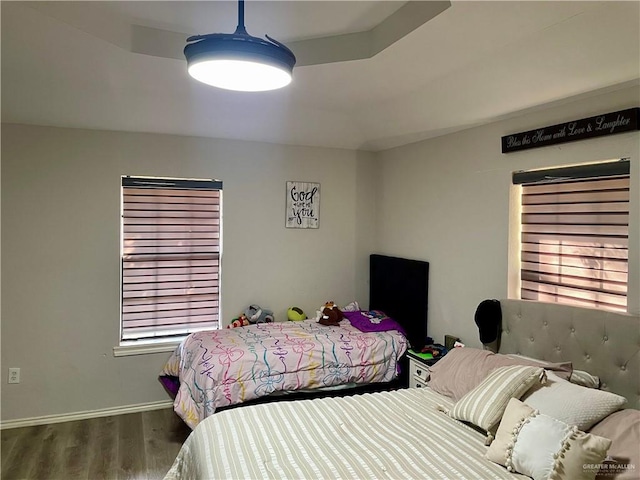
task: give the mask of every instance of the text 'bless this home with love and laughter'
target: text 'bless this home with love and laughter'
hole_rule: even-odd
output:
[[[604,114],[582,119],[505,136],[502,137],[502,153],[506,153],[590,138],[638,130],[640,126],[640,108],[636,107],[625,110]]]

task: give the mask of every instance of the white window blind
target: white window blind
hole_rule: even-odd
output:
[[[133,340],[180,335],[199,330],[219,328],[219,299],[221,240],[221,204],[222,182],[206,180],[183,180],[131,177],[122,177],[122,285],[121,340]]]
[[[564,177],[543,172],[540,181],[522,184],[521,247],[521,298],[525,299],[569,304],[625,312],[627,308],[628,250],[629,196],[628,161],[625,165],[618,165],[607,175],[594,177],[570,174]]]

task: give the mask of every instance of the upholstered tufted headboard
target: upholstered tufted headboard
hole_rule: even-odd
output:
[[[502,311],[502,329],[499,347],[499,353],[513,353],[554,362],[572,361],[574,369],[586,371],[601,378],[602,389],[617,393],[627,398],[629,402],[624,408],[640,409],[640,316],[608,312],[600,310],[524,300],[500,300]]]

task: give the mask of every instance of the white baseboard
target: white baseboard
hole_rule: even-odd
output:
[[[161,401],[110,408],[57,415],[51,415],[36,417],[5,421],[0,423],[0,430],[23,427],[57,423],[103,417],[163,409],[172,407],[174,403],[170,400]]]

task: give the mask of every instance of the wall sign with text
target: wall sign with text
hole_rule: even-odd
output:
[[[320,194],[320,184],[318,183],[287,181],[286,186],[286,228],[319,228]]]
[[[640,129],[640,108],[636,107],[624,110],[600,115],[528,131],[505,136],[502,137],[502,153],[506,153],[579,140],[638,130]]]

